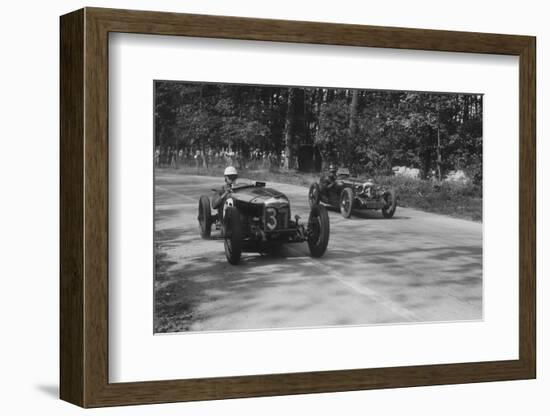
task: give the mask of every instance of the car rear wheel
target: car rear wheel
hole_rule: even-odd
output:
[[[200,197],[198,211],[199,230],[202,238],[205,239],[209,238],[211,234],[211,229],[212,221],[211,214],[210,201],[208,197],[204,195]]]
[[[320,201],[320,188],[318,184],[319,183],[312,183],[309,189],[308,198],[308,199],[310,207],[311,209],[314,205],[318,205]]]
[[[396,210],[397,199],[396,194],[394,189],[390,189],[389,191],[385,193],[384,198],[384,199],[386,203],[385,207],[382,208],[382,213],[385,218],[392,218]]]
[[[351,215],[353,203],[353,193],[352,189],[348,187],[348,188],[343,189],[340,199],[340,211],[343,217],[348,219]]]
[[[227,207],[224,218],[224,227],[223,231],[224,239],[224,249],[227,260],[230,264],[235,265],[239,263],[242,251],[242,225],[238,210],[234,207]]]
[[[308,237],[307,241],[311,256],[314,257],[321,257],[325,252],[328,245],[330,229],[329,218],[327,210],[323,205],[314,205],[310,212],[308,223]]]

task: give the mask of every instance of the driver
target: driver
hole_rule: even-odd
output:
[[[327,190],[331,188],[335,185],[337,176],[337,168],[334,164],[330,164],[329,167],[329,174],[323,177],[320,184],[322,189],[323,189]]]
[[[237,170],[232,166],[228,166],[224,171],[225,184],[221,188],[214,197],[212,201],[212,209],[219,209],[221,205],[229,193],[231,193],[233,185],[235,184],[238,177]]]

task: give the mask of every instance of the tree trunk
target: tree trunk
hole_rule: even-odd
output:
[[[353,90],[352,94],[352,98],[350,106],[350,113],[349,124],[350,134],[353,140],[357,134],[357,116],[358,112],[359,94],[359,90]]]
[[[470,112],[470,99],[468,95],[465,95],[463,99],[463,123],[467,122],[469,120]]]
[[[442,161],[441,154],[441,150],[440,129],[440,109],[439,102],[436,106],[437,116],[437,172],[438,180],[440,183],[442,179],[441,166]]]
[[[285,135],[284,139],[285,147],[285,156],[284,165],[285,169],[292,169],[293,153],[293,141],[294,131],[295,99],[295,88],[290,88],[288,93],[287,106],[287,110],[285,124]]]
[[[206,150],[204,143],[205,142],[201,142],[202,158],[202,163],[204,168],[207,169],[208,169],[207,151]]]
[[[353,151],[353,145],[356,141],[357,136],[358,132],[358,126],[357,121],[359,98],[359,90],[355,89],[352,92],[352,96],[350,105],[349,128],[349,135],[350,135],[345,151],[346,154],[344,158],[343,163],[347,165],[351,164],[349,159]]]

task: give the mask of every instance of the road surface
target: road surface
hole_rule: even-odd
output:
[[[330,211],[330,238],[327,251],[321,259],[310,258],[307,243],[286,245],[278,255],[263,255],[244,252],[240,265],[234,266],[226,262],[222,240],[204,240],[199,237],[197,217],[199,196],[222,185],[223,178],[186,175],[158,169],[155,180],[155,235],[156,257],[155,292],[155,332],[206,331],[258,329],[448,321],[482,320],[482,224],[475,222],[399,207],[393,219],[384,219],[379,211],[361,212],[346,220],[336,211]],[[289,196],[293,216],[297,214],[307,221],[309,211],[306,188],[287,184],[267,183]]]

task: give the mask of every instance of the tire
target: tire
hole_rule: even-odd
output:
[[[210,199],[204,195],[200,197],[198,210],[198,214],[199,228],[200,234],[203,239],[208,239],[211,234],[211,227],[212,223],[210,203]]]
[[[353,191],[352,189],[348,187],[343,189],[341,195],[340,200],[340,204],[339,204],[341,215],[345,218],[349,218],[351,215],[352,210],[353,206]]]
[[[396,194],[394,189],[390,189],[384,196],[387,205],[383,208],[382,209],[382,213],[385,219],[386,218],[392,218],[396,210],[397,204],[397,199]]]
[[[224,220],[223,230],[224,240],[224,248],[226,257],[228,262],[233,265],[237,265],[239,262],[241,257],[243,240],[242,231],[242,224],[238,210],[234,207],[228,207],[226,210]]]
[[[311,256],[317,258],[322,257],[327,248],[329,239],[330,229],[329,216],[326,208],[321,205],[314,205],[311,209],[308,222],[308,239],[307,241]]]
[[[310,207],[311,209],[314,205],[318,205],[320,201],[320,188],[318,184],[319,183],[312,183],[309,189],[308,195],[308,199]]]

